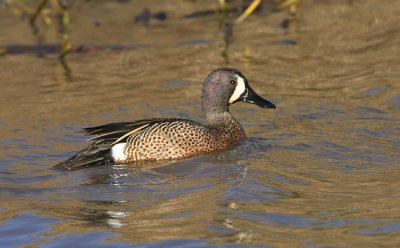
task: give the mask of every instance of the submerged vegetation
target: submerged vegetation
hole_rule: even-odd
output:
[[[34,3],[24,0],[9,0],[4,3],[15,15],[21,17],[22,20],[27,20],[34,36],[37,42],[36,47],[21,46],[16,44],[0,47],[0,53],[3,54],[35,50],[38,56],[43,56],[47,53],[57,51],[59,60],[64,69],[66,74],[70,74],[71,70],[67,63],[66,59],[69,53],[74,52],[80,52],[94,49],[110,48],[107,46],[91,46],[76,44],[73,45],[69,37],[69,32],[71,28],[78,29],[78,26],[71,27],[70,10],[73,5],[79,3],[73,1],[61,0],[38,0]],[[273,6],[276,11],[288,9],[290,16],[282,22],[282,27],[287,28],[292,20],[294,20],[300,4],[300,0],[280,0],[263,1],[259,0],[241,1],[216,0],[212,11],[206,10],[199,11],[183,16],[183,18],[198,18],[210,14],[215,16],[224,38],[224,47],[221,53],[224,58],[226,63],[229,63],[228,54],[228,50],[233,34],[234,26],[242,23],[250,16],[260,11],[267,1],[269,6]],[[144,9],[141,13],[134,18],[135,22],[147,25],[152,17],[161,21],[165,21],[168,15],[165,11],[152,14],[148,9]],[[54,26],[56,27],[58,39],[58,45],[46,44],[45,33]],[[110,49],[121,49],[124,47],[117,44],[112,44]],[[127,1],[115,0],[121,4]],[[85,1],[78,4],[84,4],[92,1]],[[191,2],[196,5],[196,0]]]
[[[229,64],[228,50],[233,34],[234,25],[237,25],[241,23],[248,17],[258,9],[259,11],[261,8],[261,0],[252,0],[250,4],[246,4],[242,5],[244,11],[241,12],[239,17],[232,19],[230,18],[229,13],[232,12],[228,6],[225,0],[219,0],[219,7],[216,12],[215,11],[220,27],[224,34],[224,47],[222,53],[221,53],[225,60],[225,63]],[[288,9],[291,16],[283,21],[284,25],[283,27],[287,28],[292,20],[295,20],[300,0],[282,0],[277,6],[280,10]]]
[[[58,57],[66,72],[69,73],[70,69],[65,59],[72,48],[72,45],[69,39],[68,31],[70,24],[70,18],[68,9],[69,5],[68,1],[58,0],[40,0],[34,8],[28,6],[27,2],[24,1],[14,0],[6,1],[14,13],[23,17],[28,17],[30,27],[34,36],[36,37],[38,46],[45,44],[44,33],[42,29],[46,29],[50,27],[55,23],[58,27],[59,43],[59,55]],[[37,22],[41,22],[43,25],[39,26]]]

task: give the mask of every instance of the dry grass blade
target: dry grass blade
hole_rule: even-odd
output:
[[[235,20],[235,23],[240,23],[250,15],[251,15],[261,2],[261,0],[253,0],[253,1],[241,15],[240,17]]]

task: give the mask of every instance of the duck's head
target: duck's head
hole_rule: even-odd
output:
[[[229,105],[239,101],[255,104],[263,108],[277,108],[274,104],[256,94],[249,84],[245,76],[238,70],[231,68],[220,68],[211,72],[204,81],[201,98],[202,102],[203,110],[206,114],[221,113],[229,111]]]

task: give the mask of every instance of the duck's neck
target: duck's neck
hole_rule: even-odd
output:
[[[218,94],[218,92],[224,92],[221,90],[219,91],[209,87],[203,87],[201,99],[203,112],[206,113],[207,123],[208,130],[213,133],[213,137],[217,139],[219,144],[221,144],[221,149],[236,142],[246,137],[245,133],[242,127],[232,116],[229,112],[229,104],[228,97],[225,97]]]
[[[227,100],[222,99],[221,97],[215,96],[214,97],[214,92],[210,93],[203,93],[201,97],[202,101],[202,109],[204,113],[207,113],[207,115],[217,115],[225,113],[229,113],[229,105]]]
[[[206,115],[208,124],[207,125],[212,132],[214,132],[215,137],[219,138],[221,142],[222,141],[226,141],[225,143],[229,144],[233,144],[242,139],[246,138],[246,136],[243,128],[236,119],[234,119],[232,115],[227,111],[226,112],[214,113],[209,113]]]

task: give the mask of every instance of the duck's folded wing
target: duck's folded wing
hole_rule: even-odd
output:
[[[88,140],[93,141],[87,148],[80,151],[67,160],[56,165],[56,167],[60,167],[70,169],[75,169],[81,167],[102,164],[106,164],[112,161],[110,150],[112,146],[120,142],[124,142],[127,138],[145,129],[157,124],[173,121],[178,119],[147,119],[143,120],[139,120],[134,122],[128,122],[114,123],[93,127],[84,128],[82,131],[85,135],[94,135],[94,137]]]
[[[91,135],[95,136],[89,139],[95,141],[102,140],[106,140],[113,141],[110,143],[114,143],[117,140],[129,133],[133,134],[134,133],[156,123],[167,122],[174,119],[162,119],[158,118],[156,119],[149,119],[139,120],[134,122],[130,122],[112,123],[94,127],[83,128],[82,131],[85,135]]]

